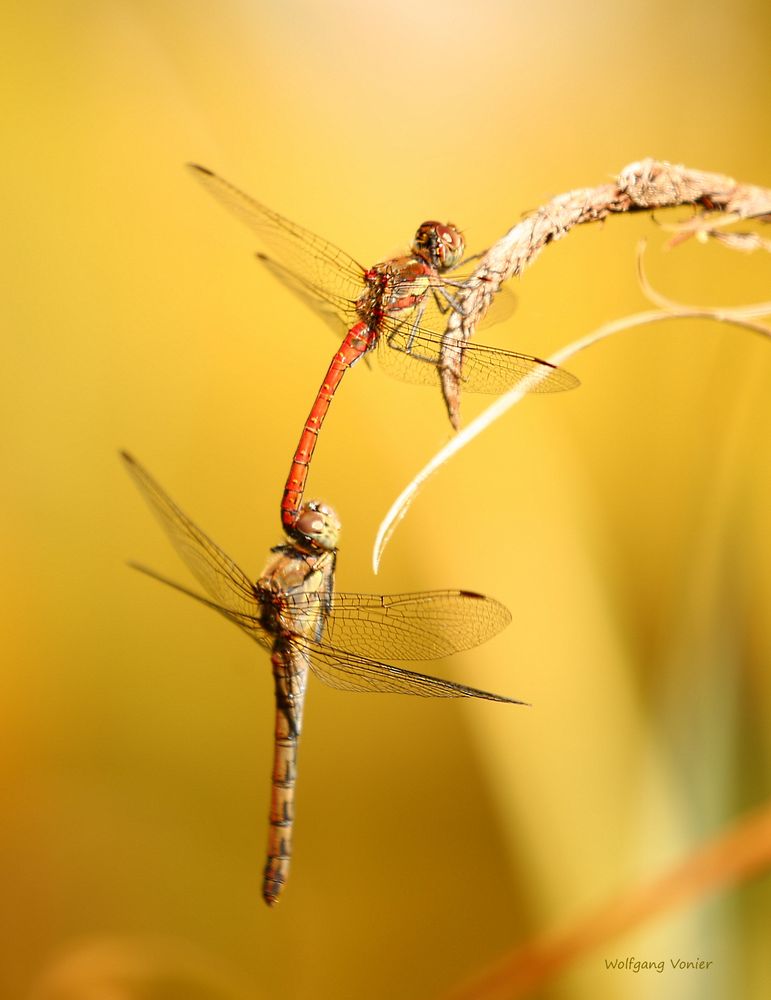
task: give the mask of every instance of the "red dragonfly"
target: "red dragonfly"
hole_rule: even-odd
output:
[[[287,879],[291,855],[297,751],[309,670],[331,687],[353,691],[401,693],[437,697],[472,697],[519,705],[523,702],[379,661],[381,655],[396,660],[430,660],[477,646],[503,629],[512,619],[507,609],[496,601],[473,592],[453,590],[383,596],[333,592],[340,523],[334,511],[321,501],[304,502],[297,517],[297,539],[274,549],[256,584],[181,510],[134,458],[124,452],[122,460],[177,552],[209,597],[205,597],[134,563],[135,568],[188,595],[227,618],[259,644],[271,651],[276,703],[274,755],[268,844],[262,894],[269,906],[276,902]]]
[[[445,329],[447,312],[456,306],[452,289],[463,283],[447,276],[461,264],[465,246],[462,234],[453,224],[427,221],[418,228],[409,255],[388,259],[367,269],[338,248],[258,202],[202,166],[190,165],[197,178],[215,197],[251,227],[277,255],[277,261],[258,255],[280,279],[324,312],[332,311],[349,330],[331,363],[304,426],[287,479],[281,505],[283,530],[297,538],[296,525],[310,464],[320,430],[333,396],[346,370],[379,345],[379,357],[385,369],[409,382],[439,385],[438,368],[441,359],[442,335],[425,327],[426,322]],[[571,389],[579,384],[575,376],[537,357],[468,343],[463,348],[463,385],[469,392],[502,393],[536,368],[544,372],[532,391],[557,391]]]

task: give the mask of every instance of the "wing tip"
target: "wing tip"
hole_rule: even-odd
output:
[[[506,605],[496,599],[480,593],[473,591],[462,589],[458,591],[459,596],[466,599],[482,601],[491,609],[496,608],[499,614],[501,623],[498,628],[499,631],[506,627],[513,619],[512,613]]]
[[[562,391],[569,391],[581,387],[581,380],[571,372],[559,366],[551,366],[559,373],[561,381],[559,388]]]
[[[559,365],[542,358],[534,356],[533,360],[542,366],[550,369],[559,379],[559,384],[550,387],[559,391],[568,391],[580,387],[581,382],[575,375]]]
[[[186,165],[188,169],[195,173],[199,173],[208,176],[213,177],[215,176],[213,172],[207,168],[197,163],[192,162],[188,162]]]

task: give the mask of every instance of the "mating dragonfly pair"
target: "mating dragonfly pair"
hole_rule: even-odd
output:
[[[479,645],[509,624],[510,614],[499,602],[469,591],[440,591],[388,596],[336,593],[334,579],[340,523],[333,509],[321,501],[303,501],[308,472],[318,436],[334,394],[349,367],[376,348],[386,370],[409,381],[438,385],[437,370],[442,360],[442,337],[431,325],[439,325],[455,305],[461,279],[450,277],[463,259],[464,238],[453,225],[427,221],[418,229],[410,254],[364,269],[344,252],[265,207],[204,168],[192,166],[197,178],[222,202],[244,220],[278,256],[261,260],[286,284],[327,314],[331,310],[348,328],[309,413],[292,460],[281,503],[281,521],[289,542],[276,547],[256,584],[185,515],[134,458],[123,452],[126,467],[184,562],[206,592],[206,598],[141,566],[135,567],[221,613],[271,652],[276,704],[274,756],[267,856],[262,895],[270,906],[277,901],[287,878],[291,854],[297,752],[307,680],[310,671],[332,687],[356,691],[391,692],[440,697],[473,697],[516,704],[523,702],[392,665],[384,660],[431,660]],[[463,385],[470,391],[499,393],[539,368],[538,390],[566,390],[578,384],[574,376],[535,357],[468,343],[463,353]]]

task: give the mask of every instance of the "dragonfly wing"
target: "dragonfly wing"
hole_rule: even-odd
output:
[[[336,593],[332,596],[323,634],[324,643],[366,658],[384,658],[390,660],[426,660],[437,659],[477,646],[502,630],[512,620],[509,611],[497,601],[472,592],[460,591],[435,591],[410,594],[378,595]],[[299,611],[308,598],[300,595],[291,599]]]
[[[238,626],[259,644],[268,649],[272,648],[274,638],[260,624],[258,618],[217,604],[201,595],[178,583],[169,579],[153,570],[137,563],[130,562],[131,567],[156,580],[192,598],[198,602],[215,611]]]
[[[521,701],[374,660],[357,656],[333,647],[305,643],[313,672],[327,685],[337,689],[360,692],[406,694],[425,697],[440,697],[444,698],[469,697],[514,704],[527,704]]]
[[[349,328],[358,318],[354,303],[344,296],[334,294],[327,289],[318,288],[268,256],[258,252],[255,256],[271,274],[306,305],[319,315],[338,337],[342,338]]]
[[[463,349],[461,388],[469,392],[499,394],[511,388],[526,376],[532,376],[532,384],[528,385],[529,392],[552,392],[573,389],[581,383],[574,375],[537,357],[493,348],[475,343],[467,343]],[[393,317],[384,322],[386,333],[381,337],[378,355],[382,367],[391,374],[407,382],[438,385],[438,366],[442,359],[442,337],[423,328],[412,328],[407,320],[397,323]]]
[[[190,168],[197,179],[214,197],[259,236],[275,254],[281,264],[302,277],[304,281],[332,294],[355,300],[362,293],[364,268],[342,250],[270,209],[207,169],[192,163]]]
[[[128,452],[122,452],[121,457],[149,507],[160,523],[174,547],[191,572],[214,601],[235,613],[254,616],[259,616],[259,606],[252,583],[243,571],[199,528],[180,509],[141,465]]]
[[[527,703],[465,685],[409,670],[350,653],[324,644],[318,644],[298,635],[294,641],[301,650],[309,655],[312,671],[328,686],[342,690],[376,693],[398,693],[429,697],[472,697],[515,704]],[[266,649],[271,647],[274,639],[260,625],[256,618],[219,605],[175,582],[141,565],[131,564],[134,568],[207,606],[235,624]]]
[[[516,311],[518,303],[516,295],[509,288],[504,286],[497,291],[486,313],[478,324],[478,328],[486,328],[504,322],[512,317]]]

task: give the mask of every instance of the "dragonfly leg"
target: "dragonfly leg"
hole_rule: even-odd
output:
[[[408,354],[412,357],[424,361],[433,362],[434,359],[415,353],[414,348],[415,339],[419,329],[419,325],[425,309],[425,303],[421,302],[415,309],[408,320],[404,320],[386,335],[386,342],[390,348]],[[404,336],[404,328],[407,327],[406,342],[396,344],[395,338]]]
[[[422,304],[417,308],[417,314],[410,318],[409,325],[407,319],[397,327],[389,331],[385,338],[387,345],[392,349],[408,355],[413,359],[434,365],[438,364],[436,355],[421,354],[416,348],[416,339],[420,331],[419,323],[426,305]],[[405,325],[408,331],[405,335],[404,331]],[[395,339],[400,338],[399,342]]]
[[[435,302],[438,308],[443,315],[452,310],[463,314],[464,311],[462,306],[455,296],[451,295],[444,285],[437,288],[432,289]],[[462,283],[457,283],[454,287],[463,287]],[[445,284],[453,285],[454,283],[450,282],[445,279]],[[441,299],[445,300],[443,303]]]

